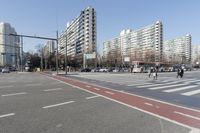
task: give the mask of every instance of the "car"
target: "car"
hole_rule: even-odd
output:
[[[80,71],[82,72],[91,72],[91,69],[89,68],[85,68]]]
[[[10,73],[10,70],[7,68],[3,68],[2,71],[2,73]]]
[[[106,68],[102,68],[98,71],[101,72],[108,72],[108,69]]]

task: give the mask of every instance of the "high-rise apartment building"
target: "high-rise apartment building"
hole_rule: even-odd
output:
[[[84,54],[87,54],[92,53],[97,51],[97,45],[96,47],[97,42],[96,33],[96,13],[95,9],[91,7],[87,7],[86,9],[82,10],[79,16],[72,21],[67,24],[67,28],[61,34],[59,38],[59,53],[63,55],[65,55],[66,51],[66,39],[67,41],[67,55],[69,60],[76,60],[80,67],[81,66],[83,65],[83,59]]]
[[[127,29],[129,30],[123,30],[120,34],[120,36],[112,40],[104,42],[103,45],[103,57],[105,61],[113,60],[115,64],[120,58],[121,60],[120,64],[123,64],[124,60],[127,56],[130,60],[130,62],[135,61],[157,62],[158,62],[162,61],[163,51],[162,44],[163,46],[163,29],[162,22],[158,21],[153,24],[142,28],[137,30],[133,30]],[[116,59],[112,59],[111,57],[115,58]]]
[[[19,59],[20,49],[19,44],[20,46],[20,40],[18,36],[12,36],[8,34],[17,34],[14,28],[8,23],[1,22],[0,25],[0,66],[15,66],[15,67],[19,65]]]
[[[200,45],[192,45],[192,62],[191,63],[195,65],[199,64],[197,65],[199,65],[200,63]]]
[[[164,52],[164,57],[165,61],[175,63],[185,63],[190,64],[191,62],[191,53],[192,55],[191,48],[191,35],[187,34],[187,35],[180,37],[179,37],[175,39],[165,41],[163,46]]]

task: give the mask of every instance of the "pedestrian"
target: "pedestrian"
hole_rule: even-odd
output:
[[[151,75],[151,67],[148,71],[149,79]]]
[[[180,75],[180,69],[178,67],[177,74],[177,79]]]
[[[155,77],[157,81],[158,73],[157,75],[158,69],[155,69]]]
[[[180,76],[182,78],[184,73],[184,69],[182,68],[181,67]]]
[[[156,72],[154,68],[153,74],[153,78],[155,81],[156,77]]]

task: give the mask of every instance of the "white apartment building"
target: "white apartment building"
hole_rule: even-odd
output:
[[[164,57],[167,62],[178,63],[183,63],[190,64],[191,62],[191,53],[192,55],[191,48],[191,35],[187,34],[187,35],[180,37],[179,37],[175,39],[165,41],[163,46],[164,52]]]
[[[162,22],[158,21],[153,24],[136,30],[127,29],[129,30],[123,30],[118,38],[108,41],[104,42],[103,45],[103,57],[105,61],[109,60],[108,56],[109,57],[121,58],[121,62],[123,65],[124,59],[124,58],[128,57],[130,58],[130,62],[135,61],[157,62],[158,62],[162,61],[163,51],[163,29]],[[111,54],[119,50],[120,50],[120,57],[117,57]]]
[[[199,65],[200,63],[200,45],[192,45],[192,64],[195,65]]]
[[[67,55],[70,60],[75,60],[81,65],[79,66],[83,65],[83,55],[87,53],[92,53],[97,51],[97,45],[96,47],[97,42],[96,33],[96,11],[91,7],[87,7],[86,9],[82,10],[80,15],[72,21],[67,24],[67,28],[61,34],[59,38],[59,53],[63,55],[65,55],[66,51],[66,39],[67,41]]]
[[[19,44],[20,46],[20,41],[19,37],[15,36],[11,36],[8,34],[17,34],[15,30],[9,23],[1,22],[0,23],[0,66],[15,66],[15,67],[19,65],[19,61],[20,49]]]
[[[50,40],[52,41],[47,41],[45,45],[43,50],[44,52],[44,56],[46,57],[50,56],[50,54],[54,53],[55,49],[55,41]]]

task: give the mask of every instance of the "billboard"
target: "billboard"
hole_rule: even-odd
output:
[[[94,52],[91,54],[84,54],[86,59],[95,59],[96,57],[96,53]]]

